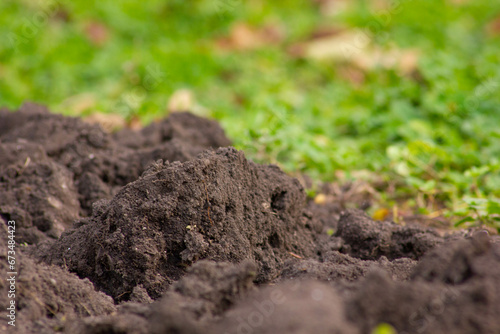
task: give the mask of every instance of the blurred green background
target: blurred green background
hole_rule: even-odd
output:
[[[0,8],[0,105],[15,109],[28,100],[48,105],[54,112],[85,117],[94,113],[118,114],[131,126],[140,120],[144,124],[166,116],[169,111],[188,108],[197,114],[219,120],[234,143],[256,161],[277,163],[289,172],[303,172],[319,180],[344,182],[354,178],[366,178],[376,185],[385,206],[417,207],[420,213],[431,214],[444,208],[447,212],[493,223],[500,212],[497,199],[500,192],[500,1],[482,0],[296,0],[274,1],[253,0],[131,1],[1,0]]]

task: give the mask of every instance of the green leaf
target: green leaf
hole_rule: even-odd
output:
[[[476,198],[469,197],[462,199],[471,207],[478,208],[484,206],[488,201],[487,199],[481,198]]]
[[[397,146],[394,145],[392,146],[387,147],[386,152],[387,156],[391,159],[393,160],[397,160],[401,158],[402,152],[401,148]]]
[[[489,200],[487,206],[487,210],[488,214],[500,214],[500,203],[499,203],[495,201]]]
[[[436,186],[436,181],[434,180],[428,180],[430,181],[426,181],[420,188],[423,192],[430,192],[434,190],[435,190]]]
[[[490,171],[490,167],[488,166],[483,166],[479,167],[473,166],[473,167],[466,171],[464,172],[465,176],[476,178],[481,176],[489,172]]]
[[[469,217],[466,217],[455,223],[454,226],[457,227],[469,222],[473,222],[475,221],[471,216],[467,216]]]

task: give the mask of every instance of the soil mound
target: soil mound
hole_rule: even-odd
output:
[[[150,164],[159,159],[174,161],[187,161],[207,149],[230,145],[230,141],[225,137],[224,132],[216,122],[198,117],[188,113],[176,113],[161,122],[154,123],[140,131],[123,130],[113,135],[104,132],[99,126],[88,124],[77,118],[66,117],[49,113],[45,107],[27,103],[14,113],[4,109],[0,110],[0,191],[3,197],[0,206],[0,213],[9,219],[15,219],[19,227],[19,243],[35,244],[47,238],[56,238],[80,216],[89,216],[93,202],[102,199],[111,199],[122,186],[137,179]]]
[[[277,277],[284,260],[292,257],[291,252],[297,256],[313,257],[315,246],[311,220],[304,216],[305,196],[303,188],[297,180],[289,177],[274,166],[260,166],[245,159],[243,153],[231,148],[221,148],[215,152],[209,151],[188,162],[164,163],[160,161],[152,165],[138,180],[127,185],[108,203],[103,203],[90,219],[79,221],[83,226],[65,233],[51,248],[46,248],[42,256],[45,262],[66,266],[81,277],[88,277],[100,288],[118,300],[127,300],[134,287],[140,283],[154,300],[159,298],[169,284],[181,277],[185,271],[184,267],[200,259],[236,262],[251,260],[259,265],[257,280],[262,282]]]

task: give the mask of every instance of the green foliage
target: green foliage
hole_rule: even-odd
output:
[[[495,224],[495,207],[470,205],[467,198],[476,198],[493,204],[500,196],[500,131],[498,127],[500,123],[500,37],[488,35],[486,27],[500,12],[500,2],[488,0],[466,1],[459,5],[443,0],[433,1],[425,0],[392,2],[382,13],[366,1],[349,1],[350,6],[332,18],[321,14],[314,1],[287,0],[278,2],[266,1],[217,0],[169,1],[157,0],[138,2],[129,0],[109,1],[57,0],[31,1],[5,0],[0,2],[0,105],[16,108],[25,100],[48,104],[53,110],[67,114],[100,112],[117,112],[128,118],[138,116],[146,123],[165,115],[168,99],[178,89],[186,88],[192,90],[200,107],[196,112],[219,119],[237,147],[257,161],[278,163],[288,171],[300,171],[324,180],[334,180],[337,171],[371,170],[398,184],[398,193],[387,197],[421,198],[430,203],[440,202],[454,213],[466,203],[464,215],[483,224]],[[414,48],[420,51],[420,59],[414,75],[401,75],[394,69],[375,68],[365,72],[361,83],[353,83],[344,75],[342,64],[334,60],[297,59],[288,52],[290,45],[303,41],[319,27],[331,25],[348,28],[370,29],[372,42],[380,48]],[[237,21],[256,26],[272,25],[285,33],[284,41],[248,51],[221,50],[215,41],[228,34]],[[102,45],[94,43],[88,37],[88,26],[96,22],[105,26],[109,37]],[[89,107],[77,111],[74,101],[89,95]]]
[[[454,212],[455,215],[464,217],[454,224],[456,226],[471,226],[480,227],[483,225],[490,226],[496,228],[499,233],[500,231],[500,200],[493,198],[465,198],[464,201],[466,205],[462,210],[458,210]]]

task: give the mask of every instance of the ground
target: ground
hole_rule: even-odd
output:
[[[185,112],[176,113],[141,130],[125,129],[115,133],[105,132],[100,126],[52,113],[39,105],[25,104],[18,111],[0,110],[0,190],[2,197],[0,208],[1,231],[4,236],[14,235],[15,245],[6,237],[0,239],[0,264],[3,274],[15,270],[14,278],[0,283],[0,303],[5,306],[15,300],[16,331],[22,333],[334,333],[494,333],[500,326],[500,269],[500,238],[483,229],[452,230],[434,229],[418,222],[410,223],[371,219],[363,210],[346,208],[346,203],[308,198],[303,183],[282,171],[278,166],[255,163],[233,147],[218,123]],[[1,317],[0,327],[3,331],[16,332],[6,317]],[[8,297],[15,290],[15,298]]]

